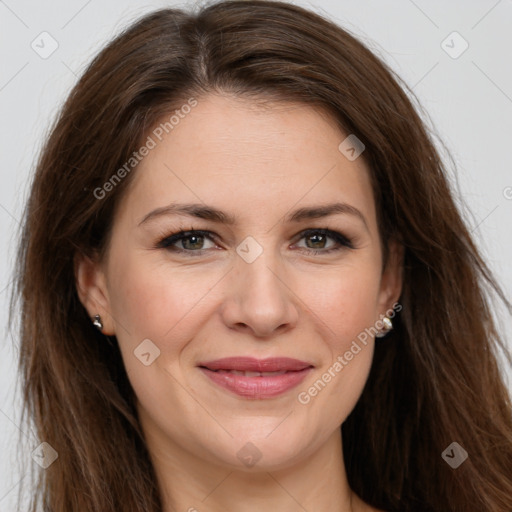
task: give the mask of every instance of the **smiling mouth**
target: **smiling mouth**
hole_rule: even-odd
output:
[[[314,366],[306,362],[288,358],[276,358],[260,360],[252,358],[226,358],[199,364],[198,367],[209,380],[221,388],[244,398],[253,399],[266,399],[275,397],[283,394],[300,384],[314,367]]]

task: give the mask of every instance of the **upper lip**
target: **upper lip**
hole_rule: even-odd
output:
[[[308,362],[286,357],[278,357],[274,358],[258,359],[250,357],[228,357],[205,362],[200,362],[198,366],[207,368],[211,370],[229,370],[244,371],[263,372],[286,371],[298,371],[314,366]]]

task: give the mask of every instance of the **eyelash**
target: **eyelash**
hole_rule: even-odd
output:
[[[215,243],[217,238],[210,231],[200,230],[191,230],[182,230],[173,234],[167,235],[157,243],[156,248],[161,248],[170,250],[177,253],[188,253],[191,257],[202,254],[210,249],[189,250],[176,248],[173,244],[182,240],[195,236],[199,236],[207,238]],[[333,239],[338,245],[329,249],[315,249],[299,248],[310,254],[318,255],[319,254],[328,254],[348,248],[353,249],[354,247],[350,239],[338,232],[325,228],[311,228],[302,231],[299,235],[298,241],[307,236],[313,234],[321,234]],[[189,253],[195,253],[193,256]]]

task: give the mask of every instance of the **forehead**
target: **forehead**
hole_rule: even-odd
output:
[[[171,202],[203,202],[231,212],[241,218],[255,212],[261,218],[266,214],[275,214],[296,206],[344,201],[364,211],[369,218],[375,215],[369,172],[362,157],[351,161],[338,148],[348,135],[342,133],[331,116],[322,111],[307,105],[287,103],[261,103],[248,99],[212,95],[197,99],[197,105],[173,117],[172,112],[160,120],[148,133],[153,145],[138,166],[126,199],[132,207],[130,211],[143,215],[142,208],[163,206]]]

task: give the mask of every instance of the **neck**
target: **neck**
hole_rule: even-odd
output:
[[[337,429],[327,441],[308,457],[297,457],[297,462],[284,469],[275,470],[265,467],[262,460],[250,469],[238,470],[198,457],[151,429],[151,435],[147,436],[148,448],[154,465],[162,496],[164,512],[224,512],[229,509],[239,512],[259,512],[263,510],[278,510],[282,512],[295,512],[307,510],[318,512],[359,512],[363,510],[362,501],[349,489],[343,460],[341,434]]]

